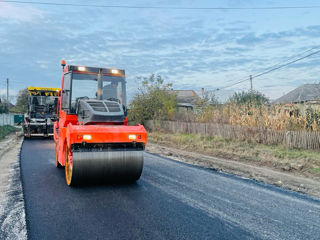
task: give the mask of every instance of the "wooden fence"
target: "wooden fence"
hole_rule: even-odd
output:
[[[320,149],[320,132],[302,131],[277,131],[265,128],[266,127],[255,127],[235,126],[226,124],[206,123],[171,121],[156,121],[150,120],[144,125],[150,130],[162,130],[173,133],[180,133],[199,134],[205,136],[219,136],[224,138],[245,140],[271,145],[283,144],[290,148],[307,149]]]

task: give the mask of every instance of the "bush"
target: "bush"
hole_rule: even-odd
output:
[[[141,86],[139,87],[139,91],[134,97],[129,106],[128,116],[128,120],[131,121],[144,124],[145,121],[152,119],[163,120],[170,119],[174,114],[176,110],[177,100],[175,94],[170,91],[172,84],[165,84],[163,78],[159,75],[155,76],[153,73],[150,77],[146,78],[138,78],[141,82]]]
[[[263,94],[257,91],[249,91],[247,92],[243,91],[238,93],[237,92],[229,99],[229,103],[234,103],[238,105],[243,105],[260,106],[264,104],[268,104],[269,103],[269,99]]]
[[[4,125],[6,126],[0,126],[0,140],[4,138],[4,137],[10,133],[15,131],[16,129],[15,127],[8,125]]]

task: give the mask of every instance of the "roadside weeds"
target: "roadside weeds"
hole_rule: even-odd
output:
[[[0,126],[0,140],[4,139],[7,135],[13,132],[17,131],[18,130],[14,127],[9,125],[4,125],[6,126]]]

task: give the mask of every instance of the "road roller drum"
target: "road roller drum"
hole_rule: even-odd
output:
[[[72,155],[72,171],[71,175],[70,184],[73,185],[81,184],[88,181],[129,181],[127,182],[135,181],[139,179],[141,175],[143,167],[143,151],[112,151],[108,152],[74,152]]]

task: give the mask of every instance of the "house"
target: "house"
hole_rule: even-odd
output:
[[[177,98],[177,106],[179,111],[183,111],[194,110],[195,106],[196,108],[196,104],[200,99],[200,98],[197,93],[193,90],[171,90],[172,93],[176,94]]]
[[[284,108],[291,111],[293,106],[295,109],[299,109],[300,114],[304,116],[306,113],[308,109],[312,109],[313,111],[320,112],[320,84],[305,84],[295,89],[283,96],[273,101],[273,104],[280,104],[284,105]]]
[[[294,104],[301,103],[311,103],[320,104],[320,84],[305,84],[295,89],[283,96],[272,102],[275,104],[281,104],[296,103]]]

